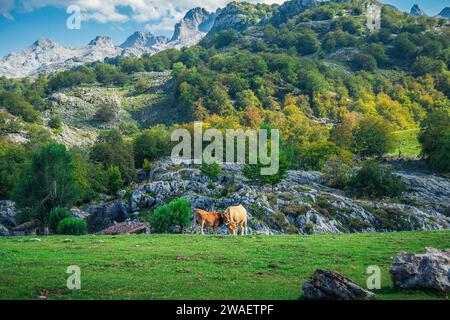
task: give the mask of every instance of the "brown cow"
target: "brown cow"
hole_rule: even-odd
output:
[[[197,225],[199,225],[201,229],[201,233],[204,234],[204,227],[211,227],[213,228],[213,232],[216,232],[216,230],[219,226],[223,224],[223,213],[217,212],[208,212],[204,210],[200,209],[195,209],[194,214]]]
[[[245,235],[248,234],[247,221],[247,212],[245,208],[241,205],[237,206],[229,206],[223,214],[223,217],[231,235],[237,235],[237,230],[240,225],[241,229],[241,235]]]

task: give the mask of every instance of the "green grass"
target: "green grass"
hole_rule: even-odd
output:
[[[413,129],[409,130],[401,131],[394,132],[395,137],[399,140],[399,148],[396,149],[393,154],[398,156],[400,148],[402,157],[407,157],[412,158],[419,157],[421,153],[421,146],[418,139],[418,136],[420,132],[420,129]]]
[[[392,290],[388,270],[392,256],[400,251],[421,252],[427,247],[448,248],[450,241],[450,231],[436,232],[415,232],[302,236],[297,235],[283,236],[250,236],[244,237],[185,235],[82,236],[78,237],[72,236],[73,242],[65,242],[62,236],[42,237],[42,242],[33,242],[27,237],[0,238],[0,299],[38,299],[39,292],[45,292],[50,299],[293,299],[300,298],[302,284],[318,267],[339,271],[364,287],[367,279],[366,268],[371,265],[379,265],[382,271],[382,290],[376,291],[377,299],[446,299],[446,297],[435,293],[406,290]],[[81,290],[71,291],[65,288],[67,276],[66,270],[69,265],[78,265],[81,269]]]

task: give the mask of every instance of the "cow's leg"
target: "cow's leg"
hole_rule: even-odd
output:
[[[247,220],[244,220],[243,224],[244,226],[245,235],[248,235],[248,231]]]
[[[205,221],[202,221],[201,224],[201,234],[204,235],[204,227]]]

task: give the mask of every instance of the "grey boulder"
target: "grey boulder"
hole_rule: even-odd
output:
[[[312,276],[303,286],[303,297],[307,299],[322,300],[349,300],[368,299],[375,295],[371,292],[364,289],[339,273],[328,270],[317,269]]]
[[[413,289],[422,289],[433,290],[450,293],[450,249],[439,250],[432,248],[426,248],[425,254],[418,254],[401,252],[394,257],[393,262],[390,268],[390,272],[394,288]]]

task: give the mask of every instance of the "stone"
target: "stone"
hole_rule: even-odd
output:
[[[87,222],[89,226],[90,232],[96,232],[104,229],[113,225],[115,221],[122,222],[127,220],[129,215],[130,211],[129,205],[124,202],[120,200],[116,200],[103,204],[90,206],[86,211],[90,214],[87,218]]]
[[[34,242],[40,242],[43,241],[39,238],[30,238],[29,241]]]
[[[304,298],[309,299],[332,300],[345,300],[368,299],[375,295],[371,292],[364,289],[339,273],[328,270],[317,269],[312,276],[303,286],[303,294]]]
[[[108,228],[101,231],[97,234],[103,235],[107,235],[128,234],[134,234],[149,233],[149,229],[150,229],[149,223],[145,222],[131,221],[125,221],[127,222],[120,223]]]
[[[450,293],[450,249],[439,250],[432,248],[427,248],[424,254],[418,254],[401,252],[394,257],[390,270],[392,280],[394,288],[413,289],[422,289],[433,290]]]
[[[9,236],[10,234],[9,230],[4,226],[0,224],[0,236]]]
[[[0,203],[0,224],[2,224],[6,227],[15,227],[16,225],[16,218],[17,212],[15,207],[15,203],[13,201],[5,200],[1,200]]]

